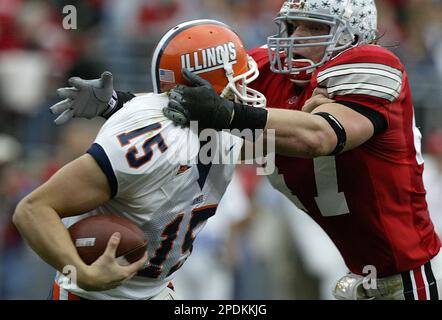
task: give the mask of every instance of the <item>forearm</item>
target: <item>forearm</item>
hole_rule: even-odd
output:
[[[36,253],[44,260],[62,273],[65,266],[73,266],[76,273],[77,285],[85,290],[108,290],[116,287],[129,278],[145,263],[145,257],[141,260],[128,266],[120,266],[116,258],[116,253],[120,238],[114,236],[110,238],[104,253],[90,265],[86,265],[80,257],[71,239],[68,231],[62,223],[61,218],[79,215],[97,208],[110,199],[111,195],[111,189],[107,177],[93,157],[88,153],[64,166],[45,183],[20,202],[15,211],[13,221],[22,235]]]
[[[23,237],[34,251],[45,261],[59,271],[62,272],[64,267],[68,265],[72,265],[76,268],[78,281],[80,282],[86,278],[87,265],[80,258],[67,230],[55,210],[46,206],[40,205],[31,198],[28,197],[21,201],[17,207],[13,217],[14,223]]]
[[[331,154],[335,149],[337,145],[337,136],[333,129],[325,119],[317,115],[299,111],[271,108],[267,109],[253,108],[246,106],[235,104],[234,107],[233,119],[228,129],[246,130],[252,130],[254,133],[253,138],[246,138],[265,147],[264,154],[267,153],[266,149],[270,148],[280,155],[307,158],[312,158]],[[256,157],[248,151],[248,156],[243,153],[241,159],[248,159]],[[264,137],[264,141],[260,140]]]
[[[63,224],[60,218],[78,215],[93,210],[110,199],[110,188],[106,177],[95,160],[88,153],[64,166],[45,183],[22,200],[16,208],[13,219],[17,227],[32,248],[47,262],[58,270],[62,270],[66,265],[74,265],[80,271],[84,270],[85,265],[79,256],[67,230]]]
[[[337,141],[336,136],[332,129],[324,119],[318,116],[299,111],[279,109],[269,108],[266,126],[266,130],[275,129],[275,143],[276,153],[285,156],[293,156],[305,158],[311,158],[319,156],[324,156],[330,154],[336,146]]]

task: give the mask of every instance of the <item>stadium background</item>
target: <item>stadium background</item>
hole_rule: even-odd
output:
[[[157,42],[170,27],[182,21],[199,18],[215,18],[232,25],[240,35],[248,48],[262,45],[275,30],[273,19],[283,1],[279,0],[95,0],[73,1],[0,0],[0,299],[45,299],[55,273],[31,251],[22,240],[10,220],[17,202],[65,163],[85,152],[103,121],[77,120],[58,129],[52,122],[54,118],[48,111],[49,106],[56,102],[55,89],[65,85],[69,77],[97,78],[105,70],[113,71],[115,88],[137,92],[151,92],[150,69],[151,54]],[[304,215],[298,212],[263,180],[256,177],[252,168],[240,168],[217,216],[211,220],[197,239],[192,256],[180,271],[175,284],[180,297],[191,299],[328,299],[333,282],[346,271],[341,258],[327,237]],[[408,70],[415,104],[417,123],[423,132],[426,167],[425,179],[432,217],[441,235],[442,231],[442,31],[442,0],[378,0],[377,4],[380,18],[381,43],[399,55]],[[78,15],[78,29],[64,30],[62,25],[64,5],[75,5]]]

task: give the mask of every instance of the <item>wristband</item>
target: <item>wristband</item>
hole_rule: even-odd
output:
[[[113,112],[115,109],[118,103],[118,98],[117,94],[115,90],[113,90],[112,96],[108,103],[106,110],[102,113],[102,117],[107,118],[109,118],[112,113],[113,115]]]
[[[262,108],[253,107],[236,103],[234,103],[234,107],[233,116],[229,129],[237,129],[241,131],[245,129],[249,129],[253,131],[259,129],[263,130],[265,128],[267,121],[268,112],[266,109]]]
[[[113,91],[112,97],[109,102],[107,108],[105,112],[103,112],[102,117],[106,118],[106,119],[110,118],[113,114],[122,108],[125,103],[135,98],[135,95],[130,92]]]

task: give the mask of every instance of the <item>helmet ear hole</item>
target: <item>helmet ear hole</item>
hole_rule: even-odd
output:
[[[295,26],[291,23],[288,21],[286,21],[285,25],[286,29],[287,37],[289,37],[293,34],[295,30]]]
[[[357,35],[354,35],[354,39],[352,43],[353,46],[357,44],[359,41],[359,35],[355,34]]]

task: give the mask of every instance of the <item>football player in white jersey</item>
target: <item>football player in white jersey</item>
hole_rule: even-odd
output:
[[[211,84],[218,93],[249,105],[264,106],[266,101],[263,95],[246,86],[258,76],[257,64],[248,56],[241,40],[226,24],[212,20],[197,20],[181,24],[170,30],[159,43],[153,57],[152,74],[155,81],[155,93],[139,96],[127,103],[132,106],[119,110],[104,124],[95,141],[86,154],[66,165],[49,180],[22,200],[17,207],[13,219],[15,224],[31,247],[49,264],[58,270],[54,287],[53,299],[174,299],[174,292],[167,287],[176,271],[180,268],[192,251],[192,242],[209,217],[214,215],[218,204],[229,183],[243,143],[241,139],[225,132],[216,133],[214,138],[218,147],[205,157],[201,157],[200,139],[196,130],[177,126],[163,115],[162,109],[168,105],[167,91],[179,84],[187,83],[181,74],[183,68],[198,74]],[[116,233],[110,238],[106,251],[90,266],[86,265],[79,256],[67,230],[69,224],[92,214],[113,214],[128,218],[142,229],[149,241],[147,256],[128,266],[120,266],[115,257],[120,237]],[[76,273],[78,287],[68,282],[62,273],[65,266],[72,266]],[[214,158],[231,160],[216,164]]]

